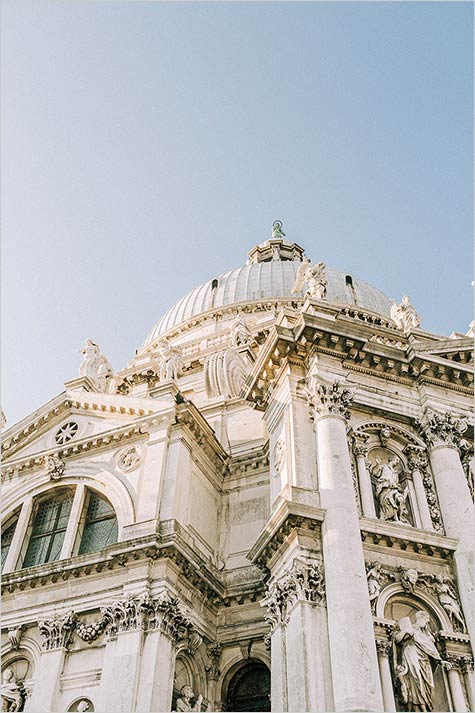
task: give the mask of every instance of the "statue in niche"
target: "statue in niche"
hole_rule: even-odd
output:
[[[408,711],[433,711],[434,681],[431,662],[443,662],[436,647],[434,637],[429,627],[430,617],[426,612],[420,610],[415,613],[415,620],[413,624],[409,617],[404,617],[398,622],[399,628],[393,635],[398,655],[398,662],[395,673],[400,685],[401,694]]]
[[[98,345],[88,338],[83,350],[79,351],[84,357],[79,370],[80,376],[85,376],[90,378],[100,392],[105,392],[107,387],[108,382],[113,375],[113,370],[111,365],[105,356],[101,353]]]
[[[163,338],[158,344],[157,346],[159,357],[159,375],[161,381],[178,378],[182,371],[182,360],[181,355],[178,349],[171,347],[167,339]]]
[[[313,265],[308,258],[304,258],[298,270],[292,292],[293,293],[300,292],[303,288],[305,282],[307,286],[306,296],[315,299],[325,299],[327,287],[326,270],[326,265],[322,261]]]
[[[24,700],[25,696],[23,687],[17,680],[13,669],[7,666],[2,673],[1,695],[2,705],[2,711],[5,712],[21,711],[23,708]]]
[[[396,323],[396,325],[406,333],[410,332],[411,330],[420,326],[421,322],[421,318],[412,304],[408,295],[403,295],[402,301],[399,305],[394,302],[390,310],[391,319]]]
[[[247,326],[244,318],[242,314],[238,314],[238,315],[231,325],[232,341],[232,347],[238,347],[243,346],[249,344],[253,341],[253,337]]]
[[[385,520],[405,524],[409,524],[406,502],[408,495],[408,488],[402,489],[399,483],[398,475],[396,470],[399,463],[398,458],[394,457],[390,458],[388,463],[383,463],[381,458],[377,455],[370,469],[371,474],[375,480],[375,491],[379,507],[379,518]]]
[[[176,705],[176,712],[178,713],[192,711],[201,711],[201,706],[203,698],[203,695],[198,695],[193,706],[191,702],[195,697],[192,688],[188,685],[184,685],[180,690],[180,696],[177,700]]]
[[[462,632],[466,631],[465,623],[463,617],[459,604],[457,600],[457,596],[451,585],[450,580],[446,579],[441,575],[435,575],[432,586],[434,591],[436,594],[440,603],[446,612],[454,628],[455,629],[460,628]]]

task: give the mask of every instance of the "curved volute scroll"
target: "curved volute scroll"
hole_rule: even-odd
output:
[[[230,398],[234,398],[238,397],[244,384],[246,378],[250,371],[250,365],[235,347],[209,355],[206,360],[204,365],[205,373],[205,382],[207,394],[209,398],[219,397]]]

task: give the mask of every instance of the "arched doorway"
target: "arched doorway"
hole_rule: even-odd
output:
[[[270,692],[270,672],[268,668],[264,663],[257,661],[252,661],[241,667],[233,676],[228,686],[226,701],[226,710],[247,712],[258,711],[271,711]]]

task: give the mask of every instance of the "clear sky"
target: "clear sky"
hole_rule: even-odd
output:
[[[198,284],[245,262],[249,248],[269,237],[273,219],[282,219],[287,237],[305,246],[308,256],[367,280],[398,300],[407,292],[423,318],[423,327],[438,333],[465,332],[472,317],[473,4],[461,2],[328,2],[300,3],[60,2],[4,0],[2,6],[2,64],[3,406],[10,426],[63,390],[63,382],[77,376],[85,338],[95,339],[116,369],[124,367],[155,322],[172,303]]]

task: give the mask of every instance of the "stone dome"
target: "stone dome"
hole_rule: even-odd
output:
[[[259,302],[274,298],[294,300],[304,298],[305,288],[300,292],[292,293],[304,248],[281,241],[271,240],[254,247],[249,254],[250,260],[247,264],[210,279],[184,296],[161,317],[150,332],[144,344],[145,348],[180,324],[205,312],[242,302]],[[390,316],[391,300],[378,289],[358,278],[327,266],[326,270],[327,286],[326,301],[347,305],[355,305],[386,317]]]

